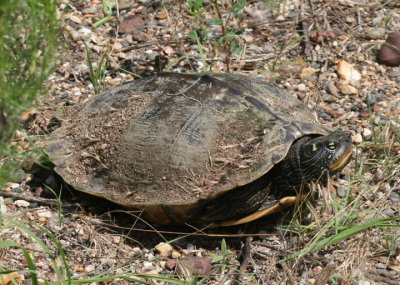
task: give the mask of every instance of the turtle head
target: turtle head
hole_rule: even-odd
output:
[[[324,173],[328,173],[331,176],[339,172],[347,165],[351,158],[352,150],[351,135],[340,130],[338,130],[328,135],[314,138],[306,141],[300,145],[298,154],[300,159],[299,163],[301,171],[305,180],[316,178],[320,178]]]

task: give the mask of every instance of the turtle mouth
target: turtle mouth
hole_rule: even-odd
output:
[[[352,156],[352,148],[350,145],[345,152],[334,162],[329,165],[328,167],[330,172],[336,173],[343,169],[349,162]]]

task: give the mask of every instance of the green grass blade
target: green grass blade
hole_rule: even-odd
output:
[[[93,68],[92,62],[90,56],[90,54],[88,46],[86,42],[84,42],[85,46],[86,53],[87,57],[87,59],[89,70],[90,78],[92,83],[94,87],[95,92],[97,95],[98,91],[98,88],[96,79]]]
[[[56,239],[52,233],[45,228],[39,225],[39,228],[49,236],[56,246],[60,255],[63,265],[64,263],[65,274],[67,278],[67,283],[71,285],[71,275],[68,264],[66,260],[65,252],[64,251],[61,245],[57,239]]]
[[[61,281],[61,274],[57,264],[54,256],[50,250],[44,243],[41,239],[36,236],[28,227],[22,224],[15,221],[14,219],[6,217],[7,221],[8,222],[23,231],[40,245],[50,258],[59,281]]]
[[[399,227],[400,229],[400,224],[393,225],[388,223],[389,222],[400,220],[400,216],[395,217],[379,219],[376,219],[363,224],[351,226],[344,230],[332,236],[319,241],[318,239],[309,246],[295,253],[284,259],[278,262],[283,262],[289,259],[292,259],[300,255],[304,255],[310,252],[318,250],[336,243],[340,242],[368,229],[378,227],[376,228],[393,227]]]
[[[28,266],[31,277],[31,281],[33,285],[38,285],[37,274],[35,265],[27,250],[22,246],[12,241],[0,241],[0,248],[12,247],[16,247],[21,249],[22,251]]]

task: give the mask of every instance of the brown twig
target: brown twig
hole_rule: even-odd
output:
[[[0,196],[8,198],[18,199],[19,200],[24,200],[33,203],[38,203],[38,204],[50,207],[54,207],[54,208],[58,207],[59,203],[59,201],[55,199],[51,199],[38,197],[30,196],[26,195],[18,194],[8,191],[0,190]],[[67,208],[79,208],[81,207],[77,204],[73,204],[66,202],[62,202],[60,207]]]
[[[218,2],[219,1],[215,0],[213,1],[212,1],[216,9],[218,17],[221,21],[222,38],[223,38],[225,37],[226,33],[226,28],[220,11]],[[224,49],[225,55],[225,62],[227,69],[227,73],[230,73],[230,58],[227,43],[228,42],[224,39],[223,42]]]

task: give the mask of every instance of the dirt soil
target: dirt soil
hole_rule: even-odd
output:
[[[352,134],[354,146],[354,159],[328,186],[314,185],[316,197],[299,211],[289,210],[268,218],[245,225],[220,229],[197,230],[189,225],[184,227],[162,227],[143,220],[140,212],[127,212],[100,199],[77,193],[52,172],[29,174],[21,183],[11,183],[2,190],[0,204],[3,213],[28,226],[49,248],[51,255],[31,236],[8,221],[0,230],[0,239],[13,241],[27,248],[35,261],[40,282],[58,281],[51,256],[59,266],[63,261],[54,242],[37,225],[44,227],[54,235],[64,250],[72,278],[86,279],[108,271],[106,275],[151,274],[181,280],[194,280],[195,273],[202,275],[196,282],[209,284],[400,284],[400,232],[398,225],[370,227],[332,243],[283,261],[294,253],[307,249],[324,238],[334,237],[352,225],[362,225],[374,219],[399,217],[400,206],[400,120],[400,70],[398,66],[391,67],[378,63],[377,56],[389,32],[400,31],[400,8],[397,1],[340,0],[320,1],[293,0],[289,1],[248,1],[237,16],[225,12],[232,8],[231,1],[219,1],[218,10],[212,1],[205,1],[197,22],[187,3],[174,1],[118,1],[109,20],[95,28],[92,24],[105,17],[101,1],[61,0],[59,6],[61,48],[57,68],[47,81],[48,92],[38,100],[27,130],[18,133],[18,141],[24,149],[29,147],[28,141],[35,138],[37,146],[43,146],[42,136],[51,133],[54,138],[63,120],[62,111],[77,112],[95,94],[89,73],[85,42],[88,46],[94,69],[98,68],[102,54],[106,54],[106,73],[100,88],[107,90],[124,82],[154,74],[159,70],[188,73],[203,72],[204,62],[215,72],[235,72],[272,82],[305,104],[321,123],[332,129],[342,129]],[[14,270],[23,284],[30,284],[31,277],[21,250],[16,247],[0,248],[0,266],[6,270]],[[87,125],[84,117],[79,117],[70,127],[80,143],[98,147],[110,154],[113,150],[110,146],[116,138],[85,137]],[[95,120],[90,127],[91,134],[103,134],[101,129],[104,125],[124,129],[124,124],[133,114],[115,113],[111,110],[106,120]],[[228,30],[236,33],[235,45],[242,48],[240,52],[226,57],[228,47],[217,43]],[[103,161],[89,155],[84,168],[70,175],[86,175],[87,165],[101,171]],[[120,277],[103,279],[103,284],[136,284]],[[220,25],[211,25],[206,21],[220,16],[229,23],[223,32]],[[62,194],[62,206],[59,212],[53,195],[45,185]],[[158,284],[168,284],[149,276],[137,275],[142,281]],[[201,48],[189,34],[195,29],[200,36]],[[154,248],[161,242],[171,241],[171,247]],[[224,237],[227,249],[225,254],[221,244]],[[152,98],[141,97],[145,104]],[[205,31],[213,32],[207,39]],[[237,261],[227,258],[230,253]]]

